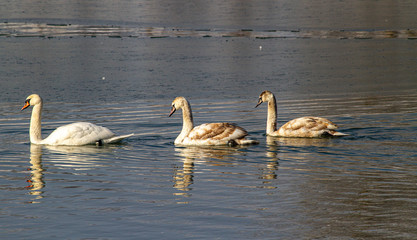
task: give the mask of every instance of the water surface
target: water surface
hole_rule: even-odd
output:
[[[415,35],[415,1],[402,1],[393,5],[390,1],[365,2],[321,1],[317,2],[261,1],[240,3],[235,1],[196,2],[179,5],[164,1],[126,1],[117,4],[112,1],[66,2],[58,7],[39,1],[22,2],[6,1],[0,8],[0,77],[0,197],[1,235],[11,239],[248,239],[417,239],[416,215],[417,211],[417,147],[415,134],[417,130],[417,57]],[[58,126],[76,121],[87,121],[107,127],[119,134],[137,133],[121,144],[112,146],[56,147],[30,145],[28,133],[30,110],[20,111],[26,97],[36,92],[44,98],[43,133],[44,137]],[[251,137],[260,141],[260,145],[244,147],[174,147],[173,142],[181,128],[181,113],[168,117],[172,100],[181,94],[191,102],[196,124],[224,121],[236,123],[248,130]],[[259,95],[264,89],[276,93],[278,105],[278,126],[295,117],[314,115],[332,119],[348,137],[328,139],[301,139],[269,138],[265,136],[266,104],[254,109]]]

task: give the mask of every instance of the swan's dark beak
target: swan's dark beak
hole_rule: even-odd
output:
[[[255,108],[259,106],[259,105],[263,103],[262,98],[259,98],[257,105],[256,104]]]
[[[21,111],[22,111],[30,106],[30,100],[26,100],[25,103],[26,104],[22,107]]]
[[[173,105],[170,113],[168,117],[170,117],[176,110],[175,106],[174,107]]]

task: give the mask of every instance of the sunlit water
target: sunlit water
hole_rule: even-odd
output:
[[[3,233],[28,239],[34,234],[47,238],[57,236],[64,238],[126,238],[134,236],[173,238],[273,238],[277,235],[284,238],[347,237],[359,238],[370,237],[393,237],[414,238],[417,229],[412,222],[416,212],[416,145],[415,140],[417,95],[409,92],[407,96],[394,96],[371,99],[364,98],[342,99],[319,99],[315,101],[282,101],[279,122],[285,121],[284,116],[303,115],[314,112],[340,123],[343,130],[352,136],[334,139],[287,139],[265,138],[264,132],[266,108],[254,109],[256,97],[251,101],[194,101],[195,122],[200,123],[212,120],[236,122],[248,129],[252,137],[260,141],[260,145],[241,148],[218,147],[214,148],[175,147],[172,143],[181,126],[180,115],[168,118],[169,104],[151,103],[141,100],[120,104],[82,105],[66,103],[46,103],[44,118],[45,133],[64,123],[81,119],[104,125],[119,133],[134,132],[138,134],[119,145],[99,147],[41,147],[28,144],[28,112],[18,113],[19,105],[12,103],[6,104],[7,116],[2,119],[1,160],[2,217],[7,218],[3,223]],[[343,110],[330,113],[319,109],[320,104]],[[397,110],[387,112],[386,105]]]
[[[321,7],[280,1],[269,5],[221,2],[206,15],[193,11],[200,8],[199,3],[182,6],[187,14],[171,16],[166,10],[180,11],[173,5],[162,4],[158,1],[143,2],[140,8],[135,3],[119,4],[113,16],[114,3],[96,4],[89,2],[84,7],[64,5],[65,9],[78,9],[78,11],[49,10],[40,2],[37,8],[6,1],[9,10],[0,10],[4,19],[0,25],[0,155],[0,234],[5,239],[339,239],[417,239],[417,233],[417,77],[417,44],[411,20],[416,8],[414,2],[403,1],[395,6],[403,13],[397,17],[385,0],[371,16],[360,11],[353,19],[337,10],[342,1]],[[86,121],[107,127],[119,134],[137,134],[120,144],[108,146],[60,147],[36,146],[29,143],[28,129],[31,109],[20,111],[26,97],[37,92],[44,98],[43,137],[59,126],[76,121]],[[181,113],[168,117],[172,100],[179,95],[186,96],[191,103],[196,124],[224,121],[234,122],[248,130],[250,137],[259,140],[259,145],[244,147],[175,147],[173,141],[181,129]],[[277,95],[279,125],[299,116],[322,116],[334,121],[347,136],[342,138],[308,139],[266,138],[266,104],[254,109],[262,90],[270,90]],[[360,1],[352,1],[351,10],[375,8]],[[237,12],[253,12],[248,22]],[[96,15],[85,14],[79,12],[97,10]],[[133,15],[138,8],[142,14]]]

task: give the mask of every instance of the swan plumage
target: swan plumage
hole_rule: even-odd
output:
[[[172,103],[172,108],[169,117],[178,109],[182,109],[183,115],[183,127],[181,132],[175,140],[174,143],[178,145],[238,145],[257,144],[257,141],[245,138],[248,134],[246,130],[232,123],[207,123],[194,127],[193,118],[190,103],[183,97],[176,97]]]
[[[55,130],[46,138],[42,140],[41,131],[41,114],[43,106],[42,98],[38,94],[33,94],[28,96],[21,110],[23,110],[31,106],[33,107],[30,125],[30,142],[35,144],[52,145],[77,145],[100,144],[115,143],[133,135],[133,134],[120,136],[116,136],[112,131],[107,128],[86,122],[79,122],[73,123],[59,127]]]
[[[257,107],[264,102],[268,102],[268,111],[266,133],[268,136],[287,137],[294,137],[313,138],[331,136],[342,136],[349,135],[336,131],[337,127],[338,128],[336,124],[325,118],[319,117],[302,117],[291,120],[286,123],[277,130],[277,108],[276,101],[275,97],[273,93],[269,91],[265,91],[260,94],[258,102]]]

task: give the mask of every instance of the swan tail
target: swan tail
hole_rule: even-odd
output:
[[[349,136],[349,134],[347,134],[340,132],[334,131],[328,132],[329,135],[336,137]]]
[[[107,139],[105,139],[98,141],[100,146],[100,141],[102,145],[103,144],[108,144],[117,143],[121,141],[126,138],[133,136],[134,135],[133,133],[131,134],[123,135],[119,136],[115,136],[111,138]]]
[[[247,139],[245,138],[243,139],[239,139],[233,140],[239,145],[254,145],[259,144],[259,141],[251,139]]]

